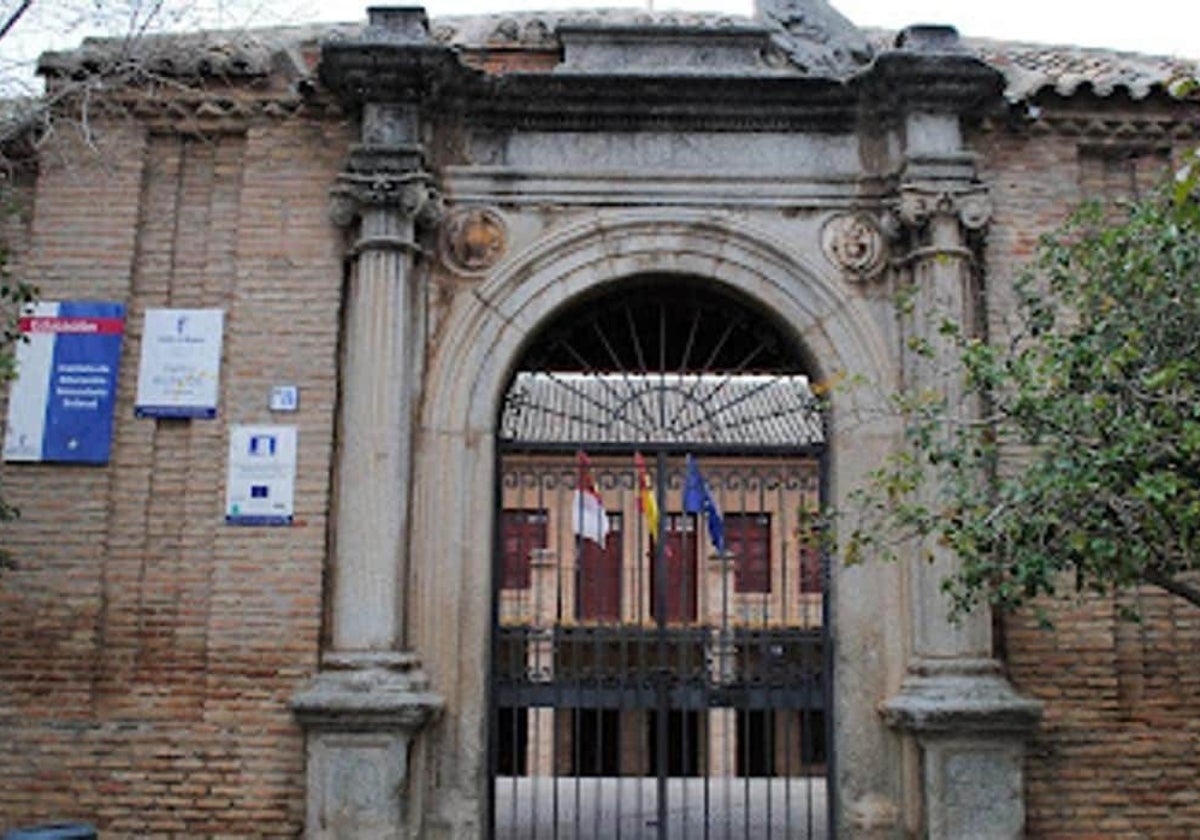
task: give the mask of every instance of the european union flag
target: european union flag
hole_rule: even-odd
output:
[[[687,472],[684,491],[683,505],[685,512],[704,515],[713,546],[720,552],[725,552],[724,522],[721,511],[693,457],[689,454],[687,458]]]

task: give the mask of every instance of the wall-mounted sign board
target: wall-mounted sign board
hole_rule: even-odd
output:
[[[233,425],[230,431],[226,502],[226,523],[233,525],[275,526],[293,524],[293,500],[296,465],[297,430],[295,426]]]
[[[9,461],[105,464],[109,460],[113,428],[113,417],[124,325],[125,305],[114,302],[40,302],[27,307],[19,321],[20,330],[26,339],[15,346],[17,376],[10,389],[3,459]]]
[[[272,387],[269,399],[269,407],[272,412],[294,412],[298,410],[299,404],[299,388],[294,385],[280,385]]]
[[[219,375],[222,349],[223,311],[215,309],[148,309],[145,314],[135,407],[135,414],[140,417],[191,418],[212,418],[216,416],[219,396]]]

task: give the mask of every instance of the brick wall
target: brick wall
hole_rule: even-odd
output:
[[[1176,598],[1150,588],[1117,600],[1094,597],[1042,604],[1054,626],[1044,630],[1030,612],[1007,617],[1004,630],[1010,676],[1020,691],[1045,702],[1045,718],[1026,759],[1028,836],[1040,838],[1179,838],[1200,836],[1200,654],[1200,611]],[[989,327],[994,338],[1006,335],[1005,316],[1012,306],[1010,283],[1018,266],[1032,256],[1039,234],[1053,229],[1083,197],[1119,197],[1151,187],[1169,159],[1170,146],[1132,131],[1094,137],[1063,133],[1012,133],[997,131],[978,138],[995,201],[995,218],[987,240]],[[1121,606],[1136,606],[1145,617],[1140,625],[1119,619]],[[1110,126],[1121,127],[1120,114],[1107,113]]]
[[[286,707],[291,694],[316,668],[333,449],[338,311],[343,272],[340,236],[327,219],[327,193],[353,135],[345,124],[294,117],[191,137],[113,125],[99,153],[71,147],[47,156],[27,218],[7,228],[29,236],[17,250],[19,272],[38,283],[47,300],[81,298],[124,300],[129,309],[112,458],[108,466],[0,465],[0,481],[25,515],[3,533],[20,566],[0,577],[0,827],[52,819],[90,819],[110,837],[297,835],[304,819],[302,736]],[[1041,837],[1200,836],[1200,671],[1200,613],[1180,602],[1148,590],[1133,596],[1147,617],[1140,626],[1120,623],[1111,600],[1049,606],[1056,628],[1046,632],[1025,614],[1007,620],[1009,666],[1016,685],[1048,705],[1027,766],[1030,835]],[[989,326],[1000,337],[1014,269],[1084,193],[1119,188],[1129,173],[1076,136],[995,131],[976,137],[997,209],[987,243]],[[222,307],[227,313],[219,418],[214,421],[136,421],[132,410],[143,311],[154,306]],[[228,529],[222,520],[228,423],[279,421],[266,410],[268,387],[280,383],[298,384],[300,442],[295,527]]]
[[[19,565],[0,579],[0,828],[53,819],[89,819],[109,837],[219,834],[226,836],[296,835],[303,825],[303,738],[286,705],[295,688],[315,671],[319,645],[336,385],[337,330],[342,274],[340,235],[327,218],[327,193],[351,136],[343,125],[291,118],[192,137],[152,133],[130,124],[108,126],[99,154],[73,147],[45,157],[18,272],[39,284],[43,299],[112,299],[128,305],[111,462],[105,467],[3,464],[0,481],[23,517],[3,534]],[[143,311],[162,306],[223,308],[226,312],[219,418],[214,421],[140,420],[132,415]],[[295,527],[231,529],[223,523],[228,424],[291,422],[300,426]],[[268,387],[282,382],[300,385],[300,411],[283,417],[267,412]]]

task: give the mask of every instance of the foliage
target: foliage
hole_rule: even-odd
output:
[[[1200,193],[1200,147],[1195,147],[1185,151],[1178,162],[1175,174],[1175,185],[1174,194],[1176,202],[1182,202]],[[1177,98],[1200,99],[1200,77],[1184,76],[1173,81],[1169,87],[1171,94]]]
[[[1065,590],[1108,593],[1145,583],[1155,584],[1200,606],[1200,590],[1187,574],[1200,568],[1200,204],[1191,196],[1177,200],[1168,191],[1123,207],[1123,218],[1113,223],[1113,207],[1087,206],[1040,245],[1037,258],[1016,284],[1018,300],[1008,344],[973,339],[954,324],[940,324],[941,335],[951,341],[966,395],[956,406],[936,394],[899,394],[896,400],[906,422],[906,447],[874,474],[855,498],[864,517],[847,541],[849,559],[896,552],[897,539],[915,538],[929,553],[950,549],[961,559],[960,570],[942,584],[959,612],[983,599],[1004,610]],[[972,401],[981,408],[973,414],[960,409]]]
[[[0,386],[12,379],[15,374],[15,352],[17,343],[22,339],[18,321],[21,308],[34,300],[35,290],[31,285],[11,277],[8,267],[8,255],[6,250],[0,248]],[[0,522],[13,521],[18,515],[17,509],[7,502],[0,491]],[[0,568],[11,565],[11,556],[0,544]]]
[[[18,321],[21,308],[35,299],[35,289],[27,283],[12,278],[8,265],[8,253],[0,247],[0,384],[7,382],[15,376],[15,345],[22,339]]]

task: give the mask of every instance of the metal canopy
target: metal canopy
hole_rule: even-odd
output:
[[[823,404],[813,393],[805,359],[780,325],[753,306],[711,282],[669,275],[650,275],[621,281],[609,294],[586,300],[568,309],[528,347],[506,395],[499,423],[499,441],[508,449],[659,447],[666,450],[813,451],[825,444]]]
[[[502,441],[533,445],[544,444],[636,444],[641,446],[712,445],[727,447],[809,447],[824,442],[823,414],[805,376],[762,374],[587,374],[571,372],[519,373],[507,395],[500,426]]]

